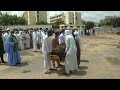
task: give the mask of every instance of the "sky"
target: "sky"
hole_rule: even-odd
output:
[[[100,20],[105,18],[105,16],[112,16],[117,15],[115,16],[120,16],[120,11],[78,11],[76,12],[81,12],[81,18],[86,21],[90,21],[99,22]],[[17,14],[15,15],[22,16],[24,12],[24,11],[2,11],[3,13],[7,12],[12,15]],[[62,11],[49,11],[47,12],[48,14],[48,20],[49,22],[49,17],[54,15],[57,14],[58,14]],[[64,11],[63,10],[63,12],[64,12]]]

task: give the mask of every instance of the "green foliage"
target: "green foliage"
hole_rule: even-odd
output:
[[[44,21],[40,21],[35,24],[39,25],[47,25],[48,23]]]
[[[53,22],[52,27],[55,28],[59,28],[60,25],[65,23],[64,22],[64,21],[60,19],[58,19],[54,24]]]
[[[101,27],[100,23],[98,26],[99,27]]]
[[[85,22],[87,21],[83,20],[83,24],[87,23]]]
[[[115,18],[115,19],[111,21],[112,26],[115,27],[120,27],[120,18],[118,17],[119,18]]]
[[[120,27],[120,17],[115,17],[117,18],[114,18],[110,20],[110,19],[100,23],[101,26],[108,25],[110,25],[114,27]]]
[[[27,25],[27,22],[24,18],[20,17],[16,16],[18,15],[10,15],[6,13],[7,14],[3,14],[0,18],[0,25],[5,25],[3,26],[7,25],[5,26],[10,25]]]
[[[94,22],[89,21],[85,23],[85,27],[86,29],[90,29],[94,27],[95,26]]]

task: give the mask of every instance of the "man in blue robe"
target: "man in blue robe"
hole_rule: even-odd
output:
[[[8,54],[8,65],[13,66],[17,66],[15,65],[20,64],[20,55],[18,49],[18,42],[15,36],[14,37],[14,33],[12,30],[11,33],[9,37],[7,38],[6,43],[6,51]]]

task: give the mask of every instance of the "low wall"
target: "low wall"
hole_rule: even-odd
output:
[[[44,28],[42,29],[48,28],[52,28],[52,25],[13,25],[15,26],[0,26],[1,27],[2,27],[2,29],[6,30],[7,28],[12,29],[19,29],[22,28],[20,29],[33,28]]]

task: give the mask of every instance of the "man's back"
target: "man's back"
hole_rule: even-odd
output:
[[[59,37],[59,44],[63,44],[65,41],[65,39],[63,33],[61,33]]]
[[[52,48],[55,48],[58,44],[59,46],[59,42],[58,38],[54,37],[56,38],[53,38],[52,43]]]
[[[45,53],[46,53],[50,52],[49,43],[50,45],[49,41],[49,38],[46,34],[43,39],[42,48],[42,52]]]
[[[66,53],[67,51],[70,55],[71,52],[76,52],[77,50],[74,37],[71,35],[67,35],[66,38]]]
[[[4,34],[5,40],[8,38],[9,34],[7,33]]]

